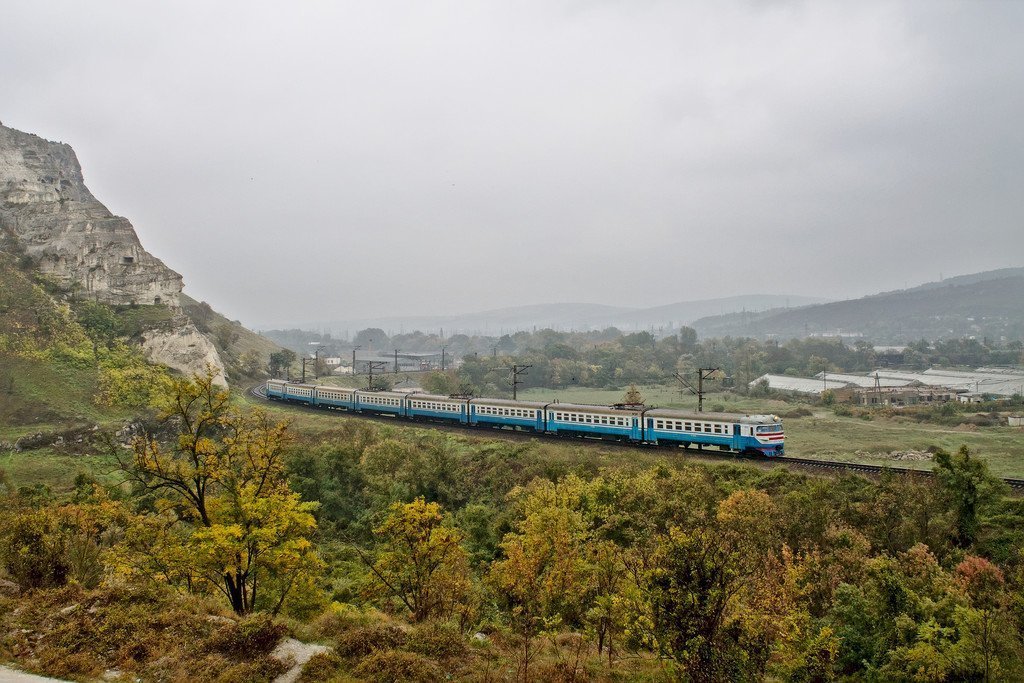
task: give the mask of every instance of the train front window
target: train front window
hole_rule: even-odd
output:
[[[757,433],[769,433],[782,432],[782,427],[778,424],[773,425],[763,425],[756,428]]]

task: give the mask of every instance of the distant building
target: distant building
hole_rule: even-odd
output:
[[[853,402],[868,406],[879,406],[900,407],[910,405],[944,403],[958,400],[960,391],[935,387],[911,386],[904,387],[856,388],[852,390],[852,396]]]
[[[796,394],[811,395],[819,395],[826,390],[835,390],[845,388],[848,383],[828,378],[826,379],[805,378],[782,375],[765,374],[749,383],[750,388],[754,388],[762,382],[767,382],[768,388],[772,390]]]
[[[1024,416],[1020,415],[1013,415],[1008,417],[1008,425],[1015,427],[1024,427]]]
[[[328,357],[323,359],[324,364],[329,367],[335,367],[340,365],[343,360],[339,357]]]
[[[754,389],[760,382],[767,382],[769,389],[796,394],[819,395],[826,390],[834,392],[837,400],[872,405],[907,405],[951,401],[955,400],[966,403],[979,403],[997,398],[1008,399],[1024,392],[1024,371],[1004,368],[983,368],[973,371],[933,369],[916,372],[879,367],[869,373],[859,374],[820,372],[813,378],[793,377],[785,375],[764,374],[748,385]]]
[[[436,369],[440,367],[441,353],[404,353],[400,352],[396,354],[357,354],[355,358],[355,371],[359,374],[369,373],[370,364],[375,363],[374,372],[394,372],[396,363],[398,372],[415,372]],[[449,368],[453,366],[450,354],[447,358]],[[385,365],[381,369],[381,364]]]

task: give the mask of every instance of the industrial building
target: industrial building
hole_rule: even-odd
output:
[[[869,373],[857,374],[822,372],[811,378],[765,374],[749,384],[752,389],[764,380],[772,390],[805,395],[819,395],[827,390],[834,392],[838,400],[869,405],[906,405],[950,401],[973,403],[993,399],[1005,399],[1024,394],[1024,371],[1005,368],[981,368],[973,371],[949,370],[934,368],[919,372],[879,368]]]

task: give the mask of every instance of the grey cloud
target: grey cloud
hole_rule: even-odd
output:
[[[370,3],[7,3],[0,26],[0,117],[5,123],[74,145],[92,189],[113,211],[130,217],[148,248],[186,276],[187,291],[250,323],[461,311],[549,301],[656,304],[752,292],[855,296],[949,274],[1019,264],[1024,242],[1019,184],[1024,86],[1024,5],[1018,3],[506,2]]]

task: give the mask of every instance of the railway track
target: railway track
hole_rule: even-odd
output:
[[[585,441],[595,446],[619,449],[647,450],[652,449],[666,450],[670,448],[685,451],[688,457],[697,460],[722,462],[726,461],[765,466],[786,466],[791,468],[824,473],[853,473],[876,477],[886,472],[929,477],[934,476],[932,471],[924,469],[906,468],[785,456],[774,458],[754,458],[733,453],[718,453],[708,450],[690,448],[647,446],[586,437],[574,439],[552,435],[548,437],[562,442]],[[499,428],[481,428],[430,422],[412,422],[411,425],[429,426],[444,431],[463,433],[473,433],[506,440],[525,441],[548,436],[543,434]],[[1017,494],[1024,494],[1024,479],[1003,478],[1004,482]],[[360,414],[361,418],[394,425],[395,417]],[[251,388],[250,393],[256,398],[267,401],[264,384]],[[324,412],[316,407],[287,404],[297,409]]]

